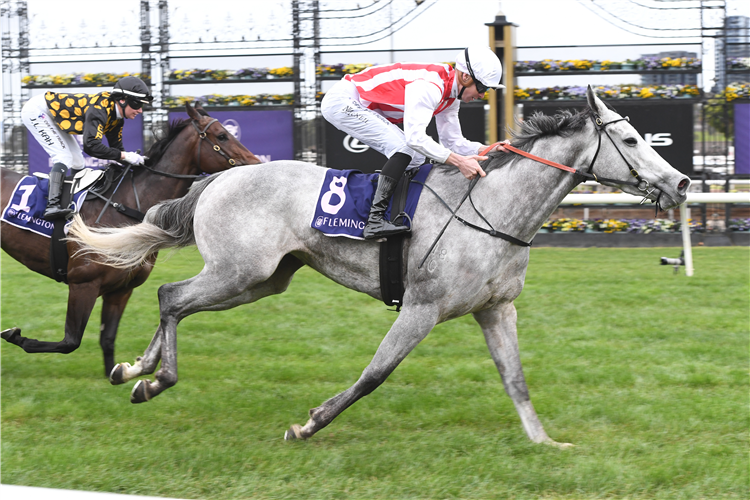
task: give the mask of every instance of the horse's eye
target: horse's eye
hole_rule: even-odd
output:
[[[628,138],[627,138],[623,141],[629,146],[636,146],[638,142],[636,138],[630,137]]]
[[[226,142],[228,139],[227,135],[224,133],[221,134],[217,136],[218,140],[222,142]]]

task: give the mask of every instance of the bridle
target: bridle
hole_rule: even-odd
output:
[[[634,186],[645,194],[641,204],[645,202],[649,196],[656,188],[651,186],[649,182],[641,177],[638,172],[622,153],[606,129],[607,126],[621,121],[629,121],[629,117],[623,117],[605,123],[599,115],[589,106],[590,114],[597,132],[597,149],[586,171],[581,171],[537,156],[505,143],[498,142],[490,146],[479,154],[484,156],[498,145],[502,145],[507,150],[536,161],[605,185],[612,184],[616,187],[622,185]],[[471,199],[471,192],[480,178],[476,176],[471,182],[467,191],[454,211],[433,189],[424,184],[446,207],[451,212],[451,217],[440,232],[417,268],[422,266],[444,232],[451,220],[455,219],[467,226],[519,246],[531,246],[531,242],[526,242],[510,235],[495,230],[489,222],[478,210]],[[602,177],[595,174],[593,170],[602,145],[602,132],[606,135],[627,166],[631,175],[635,180],[621,180]],[[459,209],[468,197],[477,215],[491,228],[487,229],[469,222],[457,215]],[[658,197],[656,201],[658,211]]]
[[[210,126],[219,120],[215,119],[210,120],[202,130],[199,127],[196,120],[193,120],[192,123],[193,127],[198,131],[201,141],[205,140],[212,145],[212,149],[218,153],[225,158],[232,167],[236,165],[236,161],[228,156],[220,147],[220,146],[209,139],[206,132]],[[200,170],[200,149],[202,142],[199,142],[198,149],[198,167]]]
[[[488,150],[497,145],[502,144],[504,148],[515,153],[536,161],[580,176],[588,180],[593,180],[604,185],[610,185],[610,187],[617,187],[621,185],[629,185],[635,187],[645,193],[641,205],[645,202],[649,196],[656,188],[651,186],[649,182],[641,177],[633,165],[627,160],[606,129],[607,126],[621,121],[629,121],[629,117],[619,118],[605,123],[597,113],[589,108],[594,125],[597,132],[597,148],[588,167],[584,172],[555,162],[550,161],[514,147],[508,144],[500,143],[493,144]],[[594,171],[594,166],[601,148],[602,140],[602,132],[608,137],[613,146],[627,166],[631,175],[635,180],[631,181],[598,176]]]
[[[120,162],[125,164],[126,168],[119,176],[119,180],[114,190],[108,200],[96,193],[91,192],[106,202],[95,222],[98,223],[103,215],[107,207],[111,206],[120,212],[139,221],[143,220],[144,214],[140,212],[140,203],[137,191],[135,185],[135,177],[131,175],[131,181],[136,201],[137,209],[135,210],[118,203],[112,201],[122,182],[128,173],[133,173],[134,166],[125,162]],[[201,157],[200,152],[202,141],[205,140],[212,145],[212,149],[217,152],[225,158],[231,166],[236,166],[236,161],[230,157],[215,143],[207,136],[207,129],[219,119],[212,118],[201,131],[198,124],[198,120],[192,119],[191,123],[198,133],[200,140],[198,143],[198,170],[202,172],[200,167]],[[180,179],[185,179],[194,180],[204,177],[203,173],[197,175],[181,174],[176,174],[160,171],[143,164],[140,167],[154,174],[165,177]]]

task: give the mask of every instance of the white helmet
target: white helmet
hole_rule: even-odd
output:
[[[472,46],[459,53],[456,58],[456,68],[465,73],[468,73],[477,84],[477,91],[482,93],[489,88],[498,89],[506,87],[500,83],[502,76],[502,64],[494,52],[487,46]]]

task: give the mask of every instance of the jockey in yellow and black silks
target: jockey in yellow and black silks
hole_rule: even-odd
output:
[[[83,135],[83,152],[95,158],[113,160],[122,160],[135,165],[143,164],[145,158],[134,152],[125,152],[122,142],[122,131],[125,119],[133,119],[142,113],[142,105],[153,100],[146,83],[135,77],[124,77],[115,84],[112,90],[91,95],[80,93],[59,93],[49,92],[33,97],[22,108],[22,119],[29,132],[42,145],[54,162],[50,172],[48,204],[43,217],[48,220],[64,218],[71,213],[68,208],[59,206],[66,169],[80,170],[85,165],[82,153],[73,135]],[[108,146],[101,141],[107,137]]]

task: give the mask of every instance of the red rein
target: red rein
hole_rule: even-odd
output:
[[[575,169],[561,164],[544,159],[514,147],[507,143],[497,142],[490,146],[480,153],[481,156],[485,156],[490,151],[497,146],[500,145],[509,151],[526,157],[539,162],[568,172],[577,173]]]

